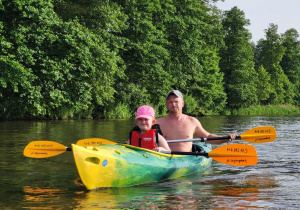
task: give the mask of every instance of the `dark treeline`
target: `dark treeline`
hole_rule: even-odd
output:
[[[300,51],[299,34],[295,29],[291,29],[282,34],[277,34],[277,25],[271,23],[265,31],[265,37],[257,43],[251,43],[251,34],[245,27],[250,24],[242,11],[235,7],[222,13],[214,5],[215,0],[114,0],[110,1],[96,0],[0,0],[0,119],[50,119],[73,118],[123,118],[132,117],[138,106],[145,104],[152,105],[159,114],[165,114],[164,97],[170,89],[179,89],[185,96],[185,112],[196,115],[231,113],[232,110],[256,106],[288,104],[296,106],[300,105]]]

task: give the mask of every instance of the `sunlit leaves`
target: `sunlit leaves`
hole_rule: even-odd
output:
[[[43,1],[17,1],[11,2],[7,1],[3,4],[6,10],[2,12],[3,30],[10,32],[1,34],[1,43],[6,51],[2,50],[1,59],[3,70],[1,73],[1,94],[7,100],[0,105],[6,106],[10,105],[11,111],[7,109],[0,115],[8,118],[13,117],[22,117],[25,115],[29,115],[37,117],[48,117],[52,118],[82,116],[91,111],[92,103],[103,104],[111,100],[114,90],[113,86],[115,74],[119,72],[118,64],[120,59],[114,53],[110,51],[101,38],[96,35],[75,21],[64,22],[54,13],[53,6],[48,0]]]
[[[254,68],[254,60],[253,62],[254,54],[250,42],[251,34],[246,28],[247,25],[249,25],[249,20],[245,19],[244,12],[235,7],[230,10],[231,11],[226,11],[222,23],[226,34],[224,39],[225,45],[220,51],[221,58],[220,63],[220,67],[225,76],[224,77],[225,84],[224,84],[228,99],[227,103],[230,108],[237,108],[246,107],[257,104],[257,100],[256,89],[259,82],[257,79],[257,75]]]
[[[268,100],[268,103],[273,104],[282,104],[291,100],[293,91],[291,88],[292,87],[280,64],[281,61],[285,52],[286,48],[282,45],[280,36],[277,32],[278,26],[274,24],[270,24],[269,28],[265,30],[266,36],[266,40],[260,40],[260,50],[259,65],[264,67],[271,77],[270,83],[272,86],[272,91]]]

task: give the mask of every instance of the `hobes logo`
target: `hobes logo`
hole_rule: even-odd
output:
[[[142,138],[146,141],[152,141],[152,138]]]

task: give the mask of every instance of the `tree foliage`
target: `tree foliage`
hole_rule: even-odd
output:
[[[300,43],[298,40],[299,36],[298,32],[294,29],[290,29],[285,32],[282,37],[282,44],[284,48],[285,46],[285,53],[282,58],[280,65],[291,83],[291,87],[293,94],[294,92],[294,98],[293,96],[291,97],[295,100],[291,101],[298,106],[300,105]]]
[[[237,7],[225,12],[223,18],[213,4],[217,0],[121,0],[106,1],[99,0],[1,0],[0,5],[0,119],[49,118],[84,118],[89,117],[122,118],[132,116],[139,105],[146,104],[152,105],[160,115],[166,112],[164,96],[170,89],[178,89],[184,93],[186,102],[185,111],[196,115],[220,113],[226,108],[248,107],[257,104],[279,104],[283,103],[300,104],[300,76],[299,65],[300,48],[298,31],[291,29],[281,36],[277,34],[277,26],[273,24],[266,31],[266,39],[261,39],[255,46],[249,42],[251,35],[245,27],[250,23]]]
[[[257,73],[258,77],[257,87],[256,94],[261,104],[267,104],[266,102],[270,97],[271,92],[272,94],[272,87],[270,82],[271,78],[270,74],[265,70],[263,66],[260,66],[258,69]]]
[[[245,19],[244,12],[240,10],[236,7],[233,7],[230,11],[226,11],[223,18],[222,24],[226,33],[224,39],[225,45],[220,51],[221,60],[220,61],[220,65],[221,69],[224,74],[225,89],[228,96],[228,103],[229,107],[236,108],[246,107],[257,104],[257,97],[256,90],[258,81],[257,80],[257,74],[254,68],[254,55],[250,41],[251,35],[249,31],[245,27],[249,25],[249,20]]]
[[[282,45],[281,41],[281,37],[277,33],[278,26],[274,24],[270,24],[269,28],[265,30],[266,34],[266,39],[260,41],[261,48],[260,51],[259,65],[264,67],[269,74],[270,74],[271,78],[270,82],[272,86],[272,91],[268,100],[268,104],[282,104],[286,102],[291,102],[293,96],[291,95],[293,92],[291,88],[291,84],[280,65],[282,58],[285,53],[286,48]]]
[[[27,115],[38,117],[40,116],[54,118],[79,115],[83,116],[87,113],[91,112],[92,104],[97,104],[102,105],[111,101],[114,90],[113,86],[116,74],[122,73],[118,66],[119,60],[118,56],[109,50],[101,38],[92,33],[84,27],[76,22],[63,22],[56,14],[50,1],[28,1],[17,0],[13,1],[3,1],[2,4],[6,10],[2,10],[0,15],[3,26],[1,37],[6,42],[1,42],[1,82],[0,90],[1,96],[4,102],[1,104],[2,116],[8,118],[19,118]]]
[[[199,105],[197,112],[203,113],[212,112],[218,112],[224,109],[226,100],[226,96],[223,85],[223,75],[220,71],[218,64],[219,60],[218,52],[218,48],[222,43],[223,32],[222,27],[218,18],[210,12],[210,10],[205,4],[200,1],[195,1],[191,0],[187,1],[173,1],[176,9],[173,13],[173,18],[170,20],[166,19],[166,24],[168,39],[171,44],[168,48],[171,55],[171,62],[169,67],[172,77],[175,78],[175,82],[171,87],[184,90],[195,98]]]

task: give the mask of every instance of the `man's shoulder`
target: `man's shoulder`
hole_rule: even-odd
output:
[[[197,124],[200,122],[197,118],[193,117],[194,116],[185,115],[186,117],[186,121],[189,121],[190,123]]]
[[[167,116],[164,116],[156,119],[156,123],[160,123],[166,120],[167,118]]]
[[[183,114],[183,117],[184,115],[186,119],[191,120],[196,120],[198,119],[194,117],[186,114]]]

